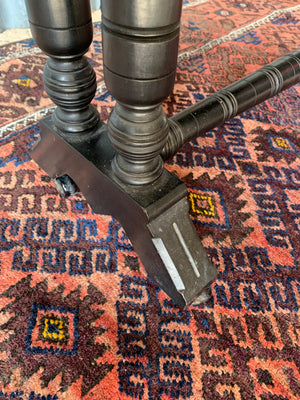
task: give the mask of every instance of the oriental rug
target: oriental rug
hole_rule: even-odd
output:
[[[208,303],[181,310],[147,277],[145,270],[120,224],[110,216],[95,215],[80,193],[68,199],[59,196],[51,180],[30,158],[30,150],[39,137],[38,121],[55,108],[43,90],[42,73],[46,58],[31,39],[0,48],[0,380],[0,399],[33,400],[93,399],[152,400],[186,399],[191,400],[288,400],[300,398],[300,275],[299,271],[300,239],[300,178],[299,161],[300,85],[295,86],[211,131],[202,138],[185,145],[165,166],[184,181],[188,188],[191,218],[206,250],[218,269],[218,278],[212,286],[212,296]],[[174,93],[163,104],[168,115],[174,114],[283,55],[298,48],[300,43],[300,4],[297,0],[241,1],[184,0],[178,68]],[[115,102],[104,85],[102,65],[101,24],[95,24],[93,43],[87,55],[97,72],[98,87],[94,102],[103,120],[107,120]]]

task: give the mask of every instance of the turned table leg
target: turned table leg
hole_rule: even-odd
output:
[[[90,103],[96,92],[96,78],[94,70],[84,55],[90,46],[93,36],[93,30],[89,0],[53,0],[47,1],[26,0],[26,4],[32,33],[37,44],[49,57],[46,63],[43,76],[45,89],[52,101],[58,106],[52,116],[53,125],[58,133],[69,142],[77,142],[83,140],[89,140],[95,133],[99,124],[99,115],[96,109]]]

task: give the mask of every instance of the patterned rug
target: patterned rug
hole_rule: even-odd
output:
[[[30,39],[0,48],[0,309],[0,399],[47,400],[78,399],[165,400],[169,399],[212,400],[283,400],[300,398],[300,320],[299,316],[300,294],[299,258],[300,204],[299,138],[300,118],[300,85],[296,86],[206,134],[204,138],[185,145],[165,166],[187,183],[191,217],[206,250],[220,272],[212,288],[212,299],[206,304],[181,310],[150,280],[119,223],[110,216],[95,215],[81,194],[66,200],[58,195],[51,180],[30,158],[29,151],[39,135],[38,120],[54,109],[43,89],[42,73],[46,58]],[[177,80],[174,92],[164,103],[166,112],[171,115],[281,56],[298,48],[300,41],[300,6],[297,0],[247,1],[184,0]],[[98,87],[94,103],[105,121],[115,104],[105,87],[102,73],[100,24],[96,24],[94,40],[88,55],[97,73]]]

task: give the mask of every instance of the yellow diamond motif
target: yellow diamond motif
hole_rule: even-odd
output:
[[[284,149],[288,149],[289,147],[286,141],[282,138],[276,138],[274,139],[276,143],[278,146],[279,147],[283,148]]]
[[[29,87],[30,85],[31,79],[27,78],[22,78],[18,79],[18,85],[20,86]]]
[[[202,195],[193,193],[189,193],[189,199],[193,213],[200,215],[208,216],[210,217],[214,217],[216,216],[216,212],[215,207],[213,203],[212,197],[208,195]],[[206,203],[206,207],[199,207],[199,202],[204,202]]]
[[[52,339],[61,341],[64,337],[64,325],[63,320],[59,319],[46,318],[44,323],[45,323],[43,334],[44,339],[45,338]]]

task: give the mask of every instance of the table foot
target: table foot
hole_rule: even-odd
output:
[[[111,215],[119,221],[128,235],[148,274],[180,307],[184,308],[201,296],[204,288],[216,278],[217,272],[215,267],[209,260],[189,217],[185,185],[173,175],[164,169],[162,175],[154,183],[140,187],[125,184],[118,180],[112,170],[112,160],[115,155],[115,151],[111,145],[108,137],[106,124],[99,124],[97,135],[92,136],[91,142],[87,141],[71,144],[61,137],[49,116],[40,121],[41,138],[31,153],[32,157],[50,177],[65,185],[62,191],[72,194],[72,189],[78,188],[83,194],[95,213]]]

